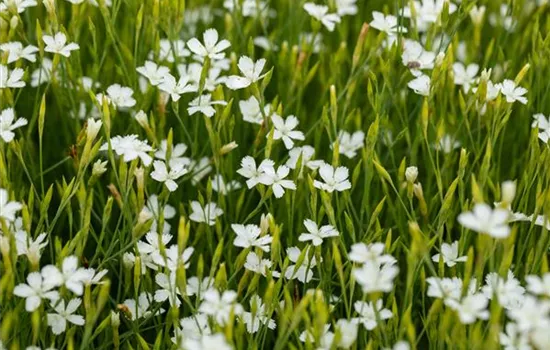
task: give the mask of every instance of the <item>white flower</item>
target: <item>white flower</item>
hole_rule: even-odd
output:
[[[265,58],[260,59],[255,62],[250,58],[246,56],[241,56],[238,63],[238,67],[244,77],[233,75],[228,77],[225,83],[228,88],[235,90],[245,88],[261,79],[266,75],[261,74],[266,62]]]
[[[169,94],[173,101],[177,102],[183,94],[197,91],[196,87],[189,83],[189,76],[181,76],[177,82],[175,77],[168,73],[163,76],[164,77],[163,81],[158,84],[159,89]]]
[[[251,312],[243,312],[242,317],[243,321],[246,325],[248,333],[253,334],[259,331],[260,325],[266,325],[270,329],[275,329],[276,325],[275,321],[268,316],[266,308],[262,300],[259,296],[255,294],[251,297],[250,302]]]
[[[226,49],[232,44],[227,40],[222,40],[218,42],[218,38],[219,39],[217,30],[212,28],[206,30],[203,34],[203,38],[204,46],[198,39],[194,38],[190,39],[187,43],[189,50],[199,57],[202,58],[208,57],[213,60],[221,59],[225,57],[225,53],[221,52]]]
[[[432,261],[438,263],[442,255],[443,262],[449,267],[453,267],[459,262],[467,262],[467,256],[458,257],[458,241],[456,241],[451,244],[443,243],[441,247],[441,254],[436,254],[432,256]]]
[[[465,324],[469,324],[474,323],[476,319],[487,320],[489,317],[489,312],[487,309],[488,304],[488,300],[483,294],[479,293],[477,294],[467,295],[459,302],[455,300],[451,300],[448,302],[449,308],[450,307],[457,311],[460,319],[461,323]]]
[[[231,350],[233,349],[227,341],[222,333],[212,334],[214,335],[206,334],[202,334],[195,338],[186,338],[183,342],[181,349],[186,350]]]
[[[550,118],[548,118],[543,114],[540,113],[533,115],[534,120],[532,124],[532,128],[538,128],[539,135],[538,133],[538,135],[539,139],[546,143],[547,143],[550,138]]]
[[[463,282],[460,278],[456,277],[450,278],[444,278],[430,277],[426,279],[429,285],[427,293],[429,297],[444,299],[445,304],[449,304],[450,301],[459,301],[461,297],[462,293]],[[477,281],[474,277],[470,282],[468,289],[468,295],[476,294],[475,293],[477,290]]]
[[[163,255],[160,251],[155,251],[151,253],[151,258],[154,263],[162,267],[166,267],[170,271],[175,272],[180,264],[185,268],[188,268],[190,264],[190,258],[194,251],[194,247],[189,247],[184,250],[181,254],[178,253],[179,249],[177,245],[174,244],[167,249],[166,248]]]
[[[361,323],[368,330],[372,330],[376,328],[378,324],[378,320],[382,321],[390,318],[393,316],[391,311],[383,307],[383,303],[381,299],[377,299],[375,306],[373,302],[357,301],[354,304],[354,310],[358,313],[358,317],[354,319],[356,323]]]
[[[443,9],[446,2],[448,5],[449,14],[453,13],[457,10],[457,6],[453,3],[448,0],[421,0],[419,1],[413,1],[416,17],[412,18],[412,12],[409,6],[406,6],[403,11],[403,16],[415,20],[417,29],[420,32],[424,32],[428,30],[431,24],[437,22],[441,13]]]
[[[454,82],[457,85],[461,85],[465,93],[469,91],[471,86],[475,81],[477,75],[479,71],[479,65],[475,64],[470,64],[466,67],[460,62],[456,62],[453,64]]]
[[[356,4],[357,0],[336,0],[336,3],[337,13],[339,16],[352,15],[356,15],[358,10],[357,6]]]
[[[36,87],[42,84],[46,83],[50,81],[53,65],[53,61],[45,57],[42,61],[39,68],[33,71],[31,75],[31,86]],[[2,73],[2,67],[0,64],[0,88],[1,86],[2,79],[7,73]],[[23,75],[23,71],[21,71],[21,78]],[[23,85],[24,87],[24,82]]]
[[[27,277],[27,284],[23,283],[16,285],[13,291],[14,295],[22,298],[26,298],[25,306],[26,312],[32,312],[39,307],[43,298],[52,301],[59,299],[59,293],[53,289],[61,285],[62,283],[62,277],[57,268],[51,265],[48,265],[42,268],[41,272],[31,272]]]
[[[285,194],[285,189],[296,190],[296,184],[291,180],[285,180],[289,173],[290,169],[283,165],[279,166],[276,171],[272,164],[263,167],[262,169],[263,173],[260,177],[259,182],[267,186],[271,186],[274,194],[276,198],[280,198]]]
[[[9,88],[21,88],[25,86],[25,82],[21,80],[24,74],[24,70],[20,68],[16,68],[10,72],[7,66],[0,64],[0,89]]]
[[[12,141],[15,135],[14,130],[25,125],[29,122],[24,118],[19,118],[15,121],[15,113],[13,108],[7,108],[2,111],[0,115],[0,136],[4,141],[8,143]]]
[[[245,269],[264,276],[267,276],[267,270],[271,270],[272,264],[271,260],[265,259],[261,259],[255,252],[251,251],[247,255],[245,264],[244,265]],[[271,275],[274,277],[280,277],[280,272],[276,271],[271,271]]]
[[[321,182],[317,180],[314,180],[314,187],[331,193],[334,191],[338,191],[340,192],[351,188],[351,184],[348,179],[349,175],[349,171],[347,167],[341,166],[336,169],[330,165],[325,163],[320,166],[319,170],[319,174],[324,182]]]
[[[550,301],[544,299],[540,300],[530,295],[527,295],[520,306],[507,310],[508,317],[516,322],[519,330],[523,332],[532,330],[539,327],[544,327],[547,331],[550,326]]]
[[[322,244],[324,238],[335,237],[339,235],[339,233],[336,228],[331,225],[324,225],[319,228],[314,221],[309,219],[305,219],[303,223],[309,233],[301,233],[298,240],[302,242],[312,241],[313,246],[318,246]]]
[[[482,288],[482,291],[486,298],[491,299],[495,297],[499,304],[508,310],[516,308],[523,303],[525,291],[524,287],[522,287],[520,283],[515,277],[512,271],[509,269],[506,280],[504,279],[494,272],[488,274],[485,279],[486,283]]]
[[[336,324],[336,328],[340,333],[340,340],[337,345],[342,348],[346,349],[350,348],[357,339],[358,331],[358,327],[357,323],[353,322],[353,320],[339,319]]]
[[[516,324],[512,322],[508,322],[506,325],[506,333],[500,331],[499,337],[500,345],[502,345],[505,350],[531,350],[532,348],[529,344],[529,338],[527,333],[519,330]]]
[[[175,166],[170,166],[170,171],[167,170],[167,166],[165,162],[161,161],[153,161],[154,171],[150,174],[153,179],[159,182],[163,182],[171,193],[178,188],[178,184],[174,181],[187,173],[188,169],[182,164],[176,163]]]
[[[68,57],[71,55],[71,51],[76,50],[80,48],[78,44],[74,42],[67,44],[67,38],[65,34],[61,32],[57,32],[54,36],[44,35],[43,34],[42,39],[47,46],[43,50],[47,52],[56,53]]]
[[[306,2],[303,6],[304,10],[311,16],[322,23],[329,31],[333,31],[336,23],[340,23],[341,20],[339,15],[335,13],[328,13],[329,9],[328,6],[323,5],[319,5],[310,2]]]
[[[300,266],[296,265],[302,253],[299,248],[295,247],[291,247],[287,249],[287,253],[289,260],[295,264],[288,266],[285,272],[285,278],[290,279],[297,279],[303,283],[308,283],[312,279],[313,275],[313,269],[317,264],[315,256],[309,257],[310,252],[308,247],[304,254],[304,258]]]
[[[156,266],[152,265],[152,258],[147,259],[154,254],[160,254],[161,246],[164,247],[169,243],[172,238],[172,235],[165,233],[159,235],[156,231],[149,231],[145,236],[145,241],[137,241],[137,247],[138,251],[141,256],[142,262],[145,262],[146,266],[151,268],[156,269]]]
[[[386,246],[382,243],[372,243],[368,245],[364,243],[356,243],[351,246],[351,250],[349,254],[349,259],[353,262],[362,264],[366,263],[379,264],[383,264],[387,263],[391,264],[396,262],[392,255],[386,254],[382,254]]]
[[[446,134],[441,137],[441,138],[437,144],[435,145],[435,149],[441,151],[446,154],[450,153],[455,149],[459,148],[461,145],[461,143],[453,138],[453,137],[447,134]]]
[[[210,118],[215,114],[215,110],[214,105],[227,105],[227,102],[222,100],[217,100],[211,101],[212,97],[211,94],[205,94],[198,97],[193,100],[189,103],[188,112],[190,116],[198,112],[199,112],[206,116]]]
[[[171,41],[167,39],[160,39],[160,45],[158,56],[158,61],[167,61],[172,63],[181,58],[190,56],[190,52],[185,48],[186,44],[183,40],[177,40]],[[151,51],[149,54],[149,58],[150,60],[154,58],[155,54]]]
[[[434,52],[429,51],[425,50],[423,46],[419,42],[412,40],[405,40],[404,45],[404,49],[402,55],[402,63],[406,66],[411,69],[412,74],[417,77],[422,75],[421,70],[428,69],[433,69],[435,61],[436,55]]]
[[[180,76],[187,76],[192,87],[197,91],[198,91],[201,81],[202,72],[204,67],[201,63],[194,62],[187,65],[183,64],[179,64],[177,67]],[[217,67],[221,61],[213,62],[214,67],[210,67],[206,76],[204,80],[204,90],[209,91],[214,91],[219,84],[225,83],[226,77],[221,75],[222,71],[222,67]]]
[[[17,212],[21,210],[23,207],[21,203],[14,201],[9,202],[9,195],[7,190],[0,188],[0,217],[6,220],[8,223],[13,222],[17,219],[15,216]]]
[[[192,221],[198,222],[202,222],[206,223],[211,226],[213,226],[217,217],[223,215],[223,211],[221,208],[217,207],[216,203],[211,202],[206,204],[204,208],[200,205],[200,203],[196,201],[192,201],[191,204],[192,211],[193,211],[189,217]]]
[[[0,51],[8,52],[8,58],[6,63],[9,64],[15,62],[20,59],[25,59],[31,62],[36,62],[36,52],[40,51],[36,46],[30,45],[23,47],[23,44],[20,42],[8,42],[0,45]]]
[[[112,84],[107,89],[107,95],[106,97],[109,104],[113,104],[117,108],[122,108],[120,109],[131,108],[136,104],[136,100],[132,97],[133,93],[132,89],[128,87],[122,86],[118,84]],[[100,93],[100,94],[95,95],[100,105],[102,105],[104,95]]]
[[[430,92],[431,84],[430,78],[426,75],[423,74],[418,77],[410,81],[407,85],[410,89],[411,89],[416,93],[423,96],[429,96]]]
[[[140,158],[145,166],[149,166],[152,161],[152,157],[147,153],[153,151],[153,148],[146,143],[148,142],[139,140],[137,135],[133,134],[132,135],[122,136],[116,136],[111,138],[111,146],[115,153],[119,156],[123,156],[123,160],[126,162],[130,162],[135,159]],[[106,143],[101,146],[100,151],[108,151],[108,143]]]
[[[498,85],[501,93],[505,96],[508,103],[512,103],[516,101],[526,105],[528,101],[526,97],[522,96],[529,92],[524,88],[516,85],[516,83],[512,80],[507,79]]]
[[[251,189],[259,183],[261,178],[264,174],[264,169],[269,167],[273,167],[274,163],[272,160],[268,159],[263,160],[257,168],[256,165],[255,159],[249,156],[245,156],[241,161],[241,168],[237,170],[237,173],[248,179],[246,182],[248,188]]]
[[[393,289],[393,280],[398,275],[399,269],[392,263],[388,263],[380,265],[373,263],[365,263],[362,267],[353,269],[353,275],[356,280],[362,287],[363,293],[384,292],[391,292]]]
[[[531,293],[536,295],[540,295],[550,297],[550,273],[546,273],[541,277],[534,275],[528,275],[526,278],[527,286],[527,290]]]
[[[208,316],[201,313],[197,313],[189,317],[182,318],[180,321],[180,328],[174,326],[174,337],[170,339],[176,344],[180,344],[182,338],[187,339],[200,339],[204,335],[208,335],[213,334],[209,324]],[[177,345],[181,347],[184,345]]]
[[[489,234],[491,236],[495,238],[506,238],[510,233],[510,228],[507,223],[509,215],[509,211],[504,209],[499,208],[492,210],[489,205],[482,203],[477,203],[471,212],[467,212],[461,213],[458,217],[458,222],[463,226],[479,233]]]
[[[365,135],[363,131],[357,131],[352,134],[345,131],[340,131],[338,137],[338,141],[339,153],[344,155],[348,158],[353,158],[357,155],[357,151],[361,149],[364,145],[364,141]],[[334,147],[334,143],[331,147]]]
[[[151,305],[151,302],[153,299],[150,293],[142,292],[139,296],[137,302],[133,299],[126,299],[123,304],[127,307],[130,312],[130,316],[131,320],[136,320],[142,318],[147,318],[153,313],[149,309]],[[159,313],[161,313],[165,310],[161,309],[160,308]]]
[[[318,342],[316,340],[314,335],[311,330],[307,330],[302,332],[299,337],[299,340],[304,343],[314,344],[316,345],[315,350],[330,350],[334,337],[334,333],[330,331],[330,324],[325,324],[322,333]]]
[[[4,2],[0,3],[0,13],[6,11],[10,8],[12,8],[16,10],[19,14],[23,13],[28,7],[32,7],[37,6],[37,2],[34,0],[4,0]]]
[[[243,116],[243,120],[250,123],[257,124],[261,125],[264,121],[260,106],[258,100],[254,96],[250,96],[250,98],[246,100],[239,100],[239,108]],[[268,117],[270,114],[270,110],[271,108],[269,104],[264,107],[264,114]]]
[[[273,139],[276,140],[282,139],[287,149],[291,149],[295,146],[293,140],[304,140],[305,138],[304,134],[300,131],[294,130],[299,123],[298,119],[292,115],[288,116],[286,120],[275,114],[271,116],[271,120],[274,126]],[[269,134],[265,137],[269,138]]]
[[[62,267],[61,272],[63,280],[65,287],[77,295],[82,295],[84,290],[84,279],[87,277],[88,273],[85,268],[78,268],[78,258],[73,255],[65,258],[62,263]]]
[[[201,282],[197,277],[192,277],[187,280],[186,293],[189,297],[190,296],[196,295],[201,301],[205,292],[209,289],[213,287],[214,279],[209,277],[205,277]]]
[[[136,71],[148,79],[151,85],[156,86],[160,84],[164,81],[165,77],[171,73],[168,67],[162,66],[157,65],[154,61],[145,61],[144,66],[136,67]]]
[[[182,143],[172,145],[172,149],[169,162],[169,166],[176,167],[179,163],[183,166],[189,166],[191,162],[191,159],[187,157],[183,157],[187,150],[187,145]],[[165,139],[161,141],[159,149],[155,153],[155,157],[162,160],[166,161],[167,152],[168,148],[167,140]]]
[[[60,300],[54,307],[55,313],[47,313],[47,323],[52,329],[53,334],[59,335],[65,332],[67,326],[67,322],[71,323],[75,325],[82,326],[85,324],[85,320],[83,316],[74,314],[76,310],[77,310],[81,303],[81,298],[74,298],[69,301],[65,308],[65,300]]]
[[[226,182],[220,174],[216,174],[211,180],[212,186],[212,190],[213,190],[223,195],[226,195],[230,193],[228,192],[234,191],[241,188],[241,184],[238,181],[234,180],[227,182]]]
[[[41,251],[47,246],[48,242],[46,239],[47,233],[42,233],[34,240],[29,236],[27,232],[22,230],[18,230],[15,234],[15,240],[17,252],[18,255],[26,255],[32,265],[38,265],[41,257]]]
[[[260,236],[262,232],[261,228],[258,226],[253,224],[245,225],[236,224],[232,224],[231,227],[236,234],[237,235],[233,243],[235,247],[248,248],[255,247],[259,248],[265,252],[269,252],[271,243],[273,238],[269,235]]]
[[[198,160],[192,160],[190,166],[193,176],[191,182],[194,186],[212,171],[212,166],[211,166],[209,157],[203,157]]]
[[[318,169],[324,162],[321,160],[314,160],[312,159],[315,153],[315,149],[312,146],[306,145],[299,147],[295,147],[289,151],[289,158],[286,163],[286,166],[292,169],[296,169],[298,161],[301,156],[301,166],[300,173],[304,166],[304,165],[313,170]]]
[[[224,326],[229,320],[232,310],[235,315],[239,315],[243,312],[242,307],[237,301],[237,292],[230,290],[225,290],[222,294],[216,289],[212,288],[205,292],[203,301],[199,307],[199,311],[213,317],[213,318],[219,325]]]
[[[368,24],[373,28],[386,33],[392,36],[399,32],[400,33],[407,33],[407,29],[404,27],[399,25],[397,17],[390,15],[384,15],[383,13],[376,11],[372,11],[373,20]]]
[[[156,290],[154,296],[154,300],[158,302],[163,302],[169,300],[170,305],[179,307],[181,305],[181,301],[178,297],[180,294],[179,290],[176,284],[176,271],[171,271],[168,276],[163,273],[158,273],[155,277],[155,282],[160,288]]]

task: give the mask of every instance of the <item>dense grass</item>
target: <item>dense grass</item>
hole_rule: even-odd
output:
[[[0,349],[47,349],[337,349],[550,349],[550,307],[549,240],[550,183],[550,93],[550,11],[545,1],[343,1],[317,1],[333,15],[318,21],[313,5],[291,0],[264,1],[104,0],[93,1],[3,0],[0,4],[0,283]],[[213,37],[212,27],[226,44],[202,54],[204,37]],[[36,60],[20,58],[10,42],[20,42]],[[53,43],[55,33],[64,33],[70,47]],[[207,108],[192,109],[210,98],[216,103]],[[73,318],[58,316],[70,304]],[[323,225],[317,238],[301,235],[315,230]],[[330,184],[331,171],[336,171],[339,184]],[[120,139],[135,134],[134,142]],[[17,128],[7,129],[20,118]]]

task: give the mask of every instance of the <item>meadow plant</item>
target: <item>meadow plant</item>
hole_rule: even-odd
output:
[[[251,349],[471,349],[550,350],[550,89],[550,8],[547,0],[371,0],[0,0],[0,349],[169,349],[202,350]]]

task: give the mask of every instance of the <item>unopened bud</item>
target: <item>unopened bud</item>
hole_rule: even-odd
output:
[[[120,314],[114,311],[111,311],[111,316],[110,318],[111,322],[111,326],[115,328],[118,328],[120,325]]]
[[[92,118],[89,118],[87,122],[87,127],[86,131],[87,135],[87,142],[92,142],[96,138],[98,133],[101,128],[102,124],[103,124],[101,120],[97,120],[97,121]]]
[[[137,121],[140,125],[140,126],[144,128],[145,129],[149,128],[149,125],[147,116],[145,112],[141,110],[135,115],[136,122]]]
[[[511,204],[515,197],[516,193],[516,182],[514,181],[504,181],[501,185],[501,201],[507,204]]]
[[[473,23],[477,26],[481,24],[483,20],[486,9],[486,7],[485,6],[481,6],[478,8],[477,6],[473,6],[469,13],[469,15]]]
[[[415,166],[411,166],[406,168],[405,175],[406,178],[409,183],[415,183],[416,180],[418,175],[418,168]]]
[[[92,175],[98,177],[105,173],[107,169],[107,167],[106,169],[107,161],[105,161],[97,160],[94,164],[92,170]]]
[[[263,234],[269,231],[270,221],[272,217],[270,213],[267,214],[262,214],[261,217],[260,223],[261,233]]]
[[[437,66],[441,66],[445,58],[445,53],[443,52],[439,52],[436,57],[435,60],[435,65]]]
[[[230,152],[238,147],[238,144],[234,141],[231,142],[221,147],[220,152],[221,156],[222,155],[226,154]]]

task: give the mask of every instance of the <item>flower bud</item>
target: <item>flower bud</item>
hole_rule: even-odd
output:
[[[115,312],[116,311],[111,311],[110,319],[111,321],[111,326],[115,328],[118,328],[120,325],[120,317],[119,313]]]
[[[16,29],[19,23],[19,20],[17,16],[13,16],[10,20],[10,27],[12,30]]]
[[[443,62],[445,58],[445,53],[443,52],[439,52],[436,57],[435,60],[435,64],[436,66],[440,66]]]
[[[102,120],[97,120],[97,121],[92,118],[89,118],[87,122],[87,127],[86,131],[87,135],[87,140],[88,142],[92,142],[96,138],[98,133],[101,128],[102,124]]]
[[[267,214],[262,214],[261,216],[260,225],[261,233],[264,234],[269,231],[270,221],[272,217],[270,213]]]
[[[407,167],[405,171],[405,176],[407,180],[407,182],[411,183],[415,183],[416,180],[418,175],[418,168],[415,166],[409,166],[411,167]]]
[[[238,147],[238,144],[234,141],[231,142],[221,147],[220,152],[221,156],[222,155],[226,154],[230,152]]]
[[[137,121],[140,125],[140,126],[144,128],[145,129],[149,128],[149,125],[147,116],[145,112],[141,110],[135,115],[136,122]]]
[[[469,15],[474,25],[478,26],[482,23],[486,9],[486,7],[485,6],[481,6],[478,8],[477,6],[473,6],[469,13]]]
[[[501,201],[507,204],[509,204],[513,201],[516,194],[516,181],[512,181],[508,180],[510,181],[504,181],[501,185]]]
[[[50,14],[56,13],[55,12],[55,0],[43,0],[43,3],[46,8],[47,12]]]
[[[142,224],[153,218],[153,214],[148,210],[144,208],[139,214],[138,217],[138,224]]]
[[[98,177],[105,173],[107,169],[106,170],[107,161],[105,161],[97,160],[94,164],[92,170],[92,176]]]

